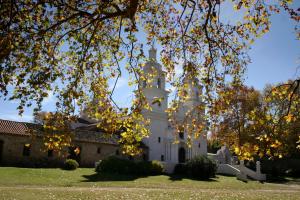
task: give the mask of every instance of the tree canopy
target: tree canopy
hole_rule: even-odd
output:
[[[163,1],[117,0],[87,0],[83,1],[73,0],[15,0],[3,2],[0,6],[0,96],[7,96],[11,99],[20,99],[20,104],[18,108],[21,114],[26,106],[31,106],[33,101],[37,103],[36,112],[40,110],[43,99],[52,91],[58,96],[59,100],[56,104],[58,111],[66,116],[73,115],[76,107],[83,108],[92,101],[90,116],[100,121],[99,126],[104,127],[108,133],[112,134],[122,127],[126,127],[126,131],[122,133],[121,140],[124,145],[124,152],[134,154],[137,150],[135,143],[149,134],[146,127],[147,121],[141,114],[142,109],[149,108],[139,87],[140,80],[146,79],[142,69],[147,59],[144,54],[144,44],[158,43],[162,48],[160,56],[169,83],[178,89],[174,104],[184,100],[186,84],[183,83],[185,76],[198,77],[205,90],[204,98],[209,105],[219,90],[223,90],[225,82],[230,79],[237,83],[241,82],[246,67],[249,62],[247,51],[256,38],[260,37],[270,29],[270,16],[281,11],[288,12],[291,19],[300,22],[300,11],[292,7],[292,0],[279,0],[270,2],[263,0],[167,0]],[[115,87],[109,89],[108,80],[114,80],[115,85],[125,71],[130,74],[129,84],[136,85],[138,91],[130,109],[120,109],[112,97]],[[228,21],[221,10],[227,6],[232,6],[237,14],[244,16],[240,19]],[[184,73],[180,76],[176,76],[175,69],[176,65],[182,65]],[[194,124],[190,130],[200,133],[204,127]],[[203,109],[199,107],[189,117],[198,116],[196,112],[203,113]],[[126,60],[126,65],[121,65],[121,60]],[[9,94],[9,87],[13,87],[13,92]],[[177,110],[170,108],[169,113]],[[300,36],[298,28],[296,38]]]

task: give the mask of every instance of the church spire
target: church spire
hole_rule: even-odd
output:
[[[152,60],[156,61],[156,55],[157,51],[155,47],[154,48],[154,44],[153,43],[149,51],[149,59]]]

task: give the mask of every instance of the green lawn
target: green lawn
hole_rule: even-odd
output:
[[[140,178],[127,176],[105,175],[99,175],[95,173],[93,169],[82,168],[75,171],[66,171],[58,169],[30,169],[20,168],[2,167],[0,170],[0,199],[20,199],[24,200],[39,199],[118,199],[191,199],[245,199],[249,200],[254,199],[300,199],[300,182],[296,181],[291,181],[279,184],[277,183],[266,183],[262,184],[256,181],[252,181],[245,183],[237,180],[233,177],[219,176],[212,180],[208,181],[199,181],[187,179],[182,179],[178,177],[162,176],[153,176]]]

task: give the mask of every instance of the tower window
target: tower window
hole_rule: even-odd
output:
[[[164,161],[165,160],[164,155],[161,155],[161,161]]]
[[[23,156],[30,156],[31,144],[25,144],[23,147]]]
[[[179,137],[180,139],[184,139],[184,132],[182,131],[179,132]]]
[[[158,143],[162,142],[161,141],[161,138],[159,136],[158,138]]]
[[[157,88],[161,88],[161,82],[160,78],[158,78],[157,83]]]

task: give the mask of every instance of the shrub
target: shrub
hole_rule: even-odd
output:
[[[186,164],[185,164],[180,163],[175,166],[173,174],[180,175],[186,175],[187,173],[187,168]]]
[[[135,162],[131,160],[124,159],[113,156],[110,156],[96,163],[96,167],[95,171],[99,172],[110,173],[122,174],[137,175],[155,175],[162,174],[163,172],[163,166],[160,162],[156,161],[149,162],[147,161],[143,161]]]
[[[74,170],[78,168],[79,166],[78,162],[75,160],[71,159],[67,159],[64,164],[64,169],[69,170]]]
[[[164,167],[161,162],[157,161],[158,160],[153,160],[152,162],[151,160],[150,169],[150,174],[153,175],[158,175],[163,173],[164,169]]]
[[[96,167],[96,171],[99,172],[120,173],[118,174],[131,174],[134,170],[134,163],[131,161],[124,159],[119,158],[114,156],[111,156],[99,161],[97,166]]]
[[[200,155],[202,156],[197,156],[188,161],[186,165],[187,169],[187,173],[191,178],[200,179],[208,179],[214,177],[217,169],[216,164],[213,160],[210,159],[206,156]]]
[[[268,175],[268,177],[290,176],[293,177],[300,177],[300,159],[283,158],[285,159],[281,159],[269,160],[265,159],[261,160],[262,165],[262,173],[264,173]]]

